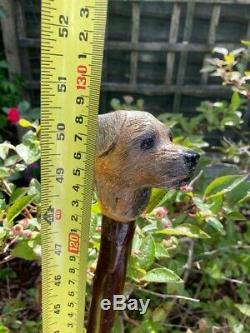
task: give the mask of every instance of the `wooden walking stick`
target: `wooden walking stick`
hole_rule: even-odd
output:
[[[130,254],[131,247],[134,231],[134,222],[119,223],[103,215],[102,225],[103,225],[102,229],[101,244],[98,262],[93,285],[93,293],[88,325],[88,332],[105,333],[111,331],[115,317],[115,313],[111,308],[105,311],[101,309],[100,305],[101,299],[108,299],[112,301],[113,295],[119,295],[123,293],[124,283],[125,283],[127,262]]]

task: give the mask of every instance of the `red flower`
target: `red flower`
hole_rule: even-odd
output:
[[[10,123],[14,124],[18,123],[18,122],[20,119],[20,114],[17,107],[12,107],[14,108],[9,108],[8,113],[8,114],[7,118]]]

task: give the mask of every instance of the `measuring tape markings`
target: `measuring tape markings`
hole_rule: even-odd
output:
[[[43,0],[42,5],[42,57],[41,98],[42,114],[41,119],[42,135],[41,139],[42,151],[42,199],[42,233],[43,319],[43,331],[47,333],[77,333],[82,332],[85,300],[84,295],[86,280],[87,253],[91,201],[92,197],[93,173],[95,149],[94,150],[102,58],[104,31],[107,1],[103,0],[87,0],[83,1],[65,0]]]

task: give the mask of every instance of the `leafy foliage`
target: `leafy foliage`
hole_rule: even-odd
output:
[[[196,175],[189,185],[177,190],[153,190],[151,199],[146,211],[137,222],[128,271],[125,293],[132,298],[151,299],[148,311],[143,316],[136,312],[122,312],[118,318],[113,332],[147,333],[151,332],[168,333],[206,333],[210,332],[225,333],[248,333],[250,329],[249,309],[250,239],[249,211],[250,185],[248,181],[249,163],[249,135],[244,126],[243,118],[246,108],[246,98],[248,94],[246,74],[243,80],[224,82],[232,84],[235,88],[230,101],[202,102],[197,111],[197,115],[191,119],[182,115],[170,114],[163,114],[158,117],[174,131],[174,142],[194,149],[202,154]],[[6,140],[0,144],[0,300],[0,332],[5,333],[11,332],[32,333],[41,331],[41,323],[39,319],[38,280],[41,251],[40,240],[40,181],[30,173],[40,160],[40,127],[36,119],[38,110],[31,109],[27,102],[17,103],[21,118],[16,126],[22,126],[25,132],[22,141],[15,145]],[[91,292],[91,286],[100,244],[101,226],[101,214],[98,202],[92,205],[87,283],[89,304]],[[215,72],[220,68],[221,78],[225,68],[232,71],[240,67],[246,51],[232,53],[224,51],[222,62],[212,62],[209,70]],[[114,110],[124,109],[131,110],[143,108],[143,101],[125,95],[123,102],[113,99],[111,104]],[[218,131],[223,139],[214,146],[210,144],[207,135]],[[22,275],[27,271],[31,275],[31,279]],[[19,287],[19,279],[24,282],[23,288]],[[6,121],[7,107],[3,112]],[[6,107],[10,106],[6,99]]]
[[[250,71],[248,70],[248,66],[250,58],[250,45],[249,41],[242,41],[242,44],[247,47],[243,47],[234,50],[230,52],[228,49],[221,47],[216,47],[213,51],[213,53],[218,54],[219,58],[208,59],[208,65],[204,67],[202,71],[205,72],[209,72],[213,76],[217,76],[223,79],[223,85],[231,85],[234,91],[236,91],[249,98],[249,89]]]
[[[37,179],[32,178],[27,187],[20,187],[15,184],[22,176],[23,172],[27,170],[28,166],[33,164],[40,159],[40,144],[39,140],[40,130],[40,126],[36,123],[30,124],[31,130],[28,130],[23,137],[23,143],[15,146],[6,141],[0,145],[0,219],[2,222],[0,226],[0,247],[3,257],[3,261],[7,261],[14,257],[19,257],[28,260],[33,260],[39,257],[40,249],[40,226],[37,220],[37,213],[40,208],[40,184]]]
[[[246,102],[245,97],[249,97],[248,74],[246,67],[246,59],[249,53],[248,48],[231,53],[226,50],[222,60],[211,60],[209,70],[223,79],[225,84],[233,85],[233,93],[230,101],[220,101],[216,102],[204,101],[197,109],[197,115],[190,119],[181,114],[161,114],[158,118],[173,130],[175,143],[194,149],[202,154],[196,177],[188,186],[176,191],[166,191],[155,189],[145,215],[137,221],[137,228],[129,268],[128,291],[131,297],[147,297],[151,299],[150,308],[142,319],[139,315],[129,313],[128,331],[135,333],[149,332],[194,333],[211,332],[246,333],[250,330],[249,311],[249,254],[250,233],[249,214],[250,190],[249,175],[250,158],[249,147],[249,135],[244,124],[243,117],[246,111]],[[213,146],[208,143],[208,134],[220,133],[222,141]],[[159,207],[165,208],[167,213],[159,218]],[[239,74],[234,73],[238,69],[242,69]],[[146,248],[147,261],[143,252]],[[122,322],[127,323],[126,315]],[[232,74],[230,78],[223,73]]]

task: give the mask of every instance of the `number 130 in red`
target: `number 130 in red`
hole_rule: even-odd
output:
[[[77,68],[77,72],[79,75],[77,77],[76,81],[77,85],[77,89],[79,90],[83,90],[86,89],[87,83],[87,77],[85,76],[87,73],[87,66],[83,65],[79,65]]]

